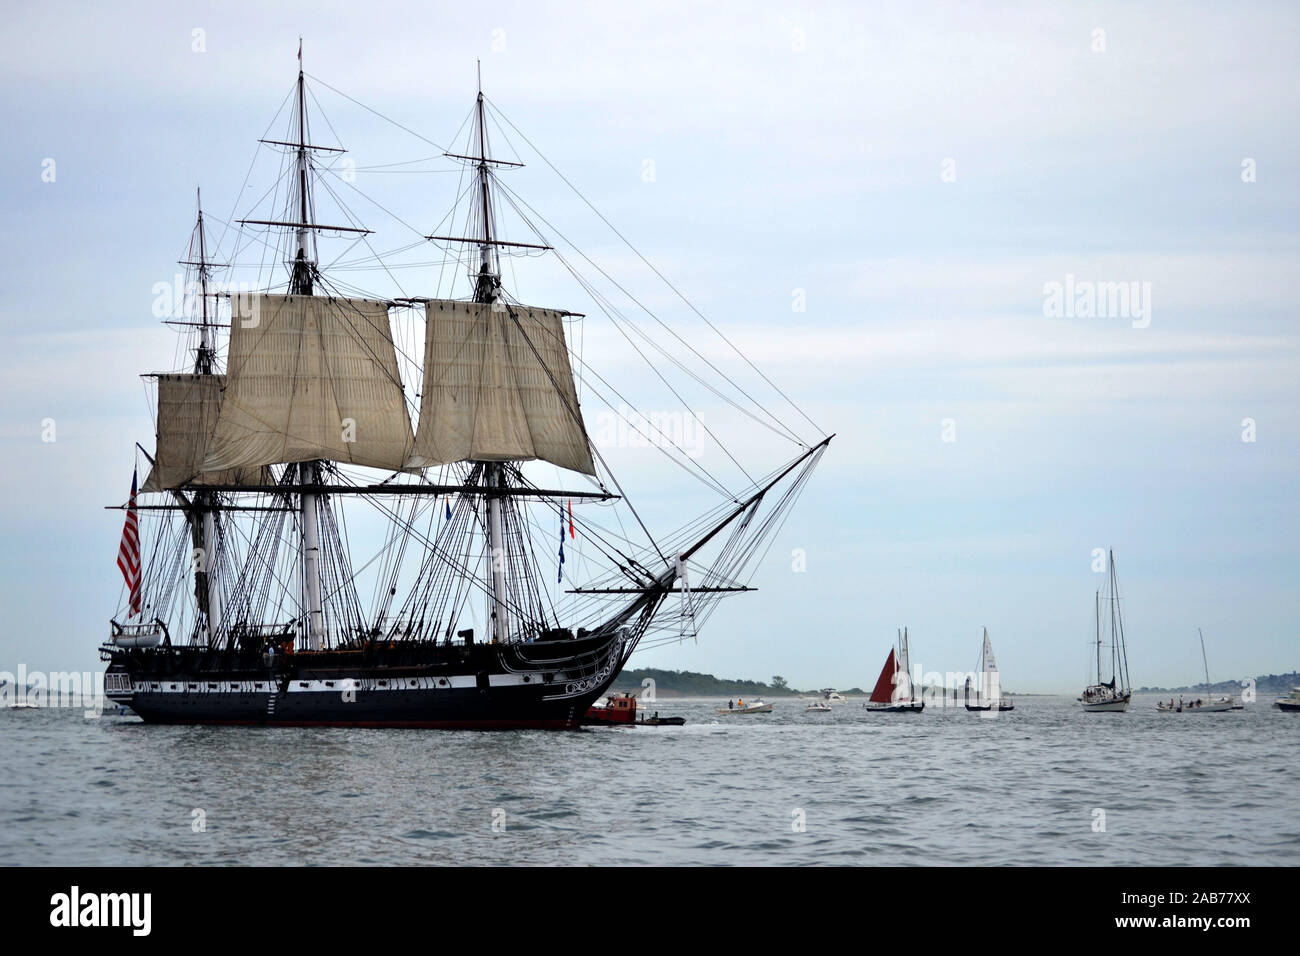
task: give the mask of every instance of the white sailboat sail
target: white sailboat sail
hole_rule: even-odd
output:
[[[1000,682],[1000,677],[987,629],[985,629],[983,638],[982,661],[980,680],[980,696],[983,701],[996,701],[1001,697]]]

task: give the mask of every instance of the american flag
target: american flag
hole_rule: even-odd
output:
[[[132,485],[117,563],[122,573],[129,592],[129,617],[141,613],[141,576],[138,520],[136,508],[137,486],[137,472],[133,472]]]

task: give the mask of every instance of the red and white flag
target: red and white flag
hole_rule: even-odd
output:
[[[137,615],[141,612],[141,573],[138,520],[136,507],[137,489],[137,473],[133,471],[133,479],[117,564],[122,573],[129,592],[129,617]]]

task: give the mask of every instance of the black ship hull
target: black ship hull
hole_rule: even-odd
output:
[[[567,640],[515,644],[439,645],[398,643],[379,647],[294,654],[250,655],[200,648],[104,649],[111,663],[106,674],[106,696],[129,707],[147,723],[472,729],[577,729],[591,706],[617,677],[629,649],[625,632]]]

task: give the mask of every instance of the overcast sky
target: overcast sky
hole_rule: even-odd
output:
[[[223,252],[232,253],[226,221],[246,214],[274,179],[253,157],[294,80],[298,36],[321,110],[312,134],[347,147],[360,169],[347,205],[392,249],[437,225],[455,191],[445,160],[404,176],[366,168],[438,154],[467,116],[481,58],[486,92],[507,118],[826,431],[839,436],[757,575],[760,592],[735,598],[695,641],[639,654],[633,663],[814,686],[871,684],[898,626],[910,627],[915,666],[936,672],[972,668],[988,626],[1009,689],[1076,692],[1087,677],[1096,548],[1116,549],[1135,686],[1199,681],[1198,627],[1203,627],[1216,680],[1300,667],[1300,336],[1297,332],[1300,14],[1293,5],[1133,4],[496,4],[489,13],[446,4],[13,4],[9,4],[0,50],[4,233],[0,233],[0,607],[0,670],[92,669],[117,598],[120,513],[100,510],[126,495],[136,440],[150,447],[153,429],[139,373],[178,366],[175,338],[151,313],[155,283],[171,280],[189,234],[199,184]],[[509,186],[708,354],[726,352],[521,141],[510,141],[530,164]],[[615,449],[629,494],[670,527],[717,504],[700,485],[660,486],[634,449]],[[1136,282],[1128,314],[1053,313],[1051,289]],[[590,302],[532,260],[519,266],[519,298],[582,312]],[[609,330],[590,309],[582,346],[618,373]],[[438,276],[412,268],[375,294],[430,294]],[[765,471],[791,449],[745,433],[738,442]],[[381,122],[335,90],[426,136],[426,142]],[[671,396],[645,391],[649,408],[673,409]],[[42,442],[42,420],[55,420],[57,440]],[[794,549],[806,553],[807,571],[791,570]]]

